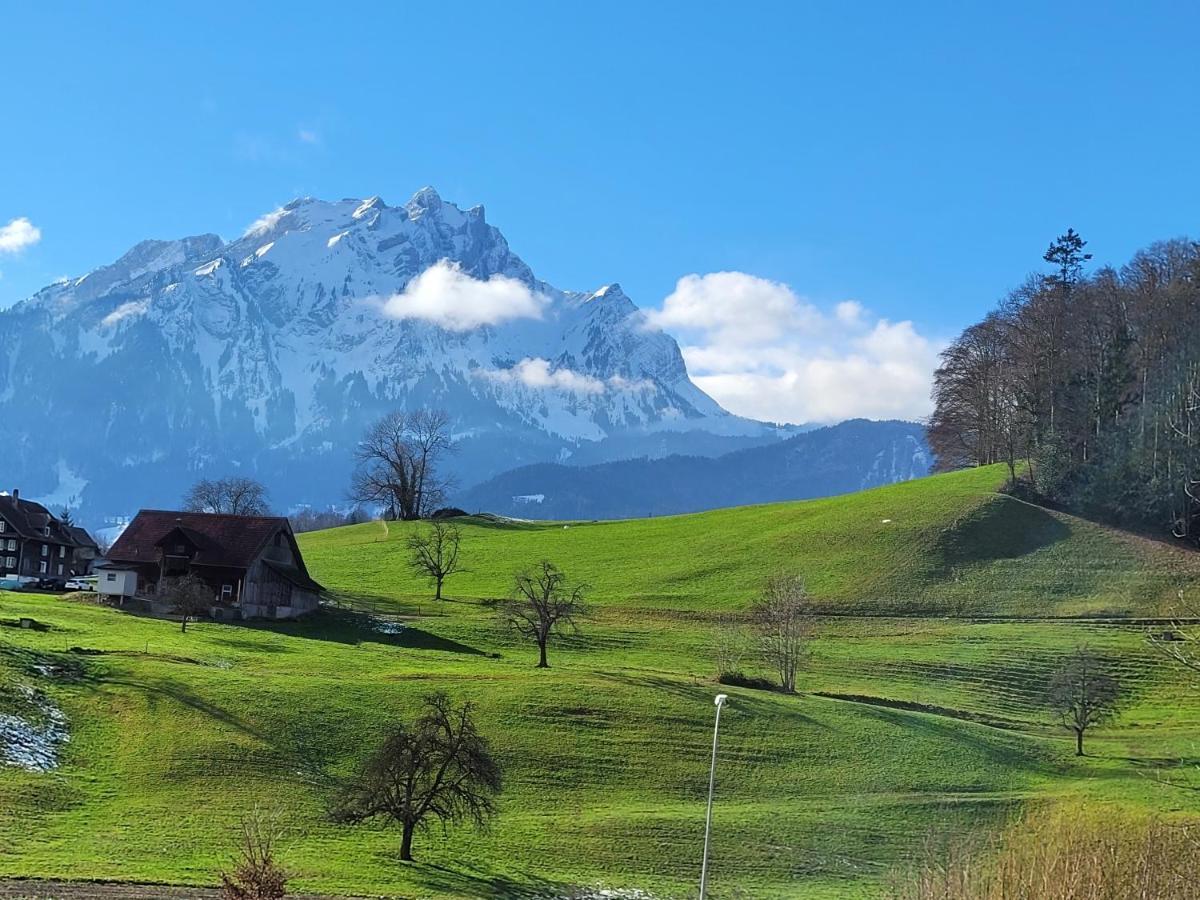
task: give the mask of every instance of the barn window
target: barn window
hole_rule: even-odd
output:
[[[233,591],[233,585],[229,584],[223,584],[221,590],[221,600],[226,603],[232,599]]]
[[[106,573],[106,582],[116,582],[117,578],[115,572]]]
[[[64,565],[60,563],[57,566],[57,574],[60,576],[64,574]]]
[[[49,545],[45,544],[41,544],[41,556],[45,557],[49,555]]]
[[[0,519],[0,533],[4,532],[6,529],[6,522],[2,519]]]
[[[59,559],[65,558],[66,552],[66,546],[60,546],[59,551]]]
[[[16,558],[11,556],[7,558],[7,567],[10,569],[15,569],[17,564]]]
[[[46,561],[41,561],[39,567],[39,574],[47,574],[48,570],[48,565]]]

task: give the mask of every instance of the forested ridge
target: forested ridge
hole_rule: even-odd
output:
[[[929,422],[929,439],[940,469],[1007,462],[1013,486],[1059,504],[1121,524],[1165,530],[1192,541],[1200,538],[1200,297],[1200,244],[1183,238],[1150,245],[1118,269],[1108,265],[1087,273],[1084,268],[1092,258],[1081,236],[1070,229],[1052,243],[1043,258],[1052,270],[1031,275],[979,323],[969,327],[945,350],[934,383],[935,410]]]

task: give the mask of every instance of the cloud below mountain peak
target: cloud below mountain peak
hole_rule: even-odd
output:
[[[519,279],[497,274],[485,280],[473,278],[456,263],[441,259],[412,279],[401,292],[384,300],[382,306],[385,315],[398,319],[415,319],[429,322],[451,331],[465,332],[487,325],[497,325],[514,319],[540,319],[550,300],[547,296],[532,290]]]

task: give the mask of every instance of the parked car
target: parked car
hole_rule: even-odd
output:
[[[81,578],[73,578],[66,581],[64,585],[65,590],[72,591],[94,591],[95,587],[91,581]]]
[[[52,577],[43,577],[27,581],[23,586],[24,589],[29,591],[50,590],[62,590],[64,585],[64,580]]]

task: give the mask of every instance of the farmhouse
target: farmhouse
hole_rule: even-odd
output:
[[[86,573],[97,549],[95,542],[85,530],[65,523],[41,504],[21,498],[19,490],[0,492],[0,578],[8,577],[23,580],[47,579],[64,581],[74,575]]]
[[[213,618],[291,618],[317,610],[322,587],[309,576],[288,519],[280,517],[231,515],[153,510],[142,510],[136,515],[111,548],[101,569],[97,589],[103,595],[124,597],[137,596],[152,600],[160,593],[164,580],[190,574],[202,580],[213,591]]]

